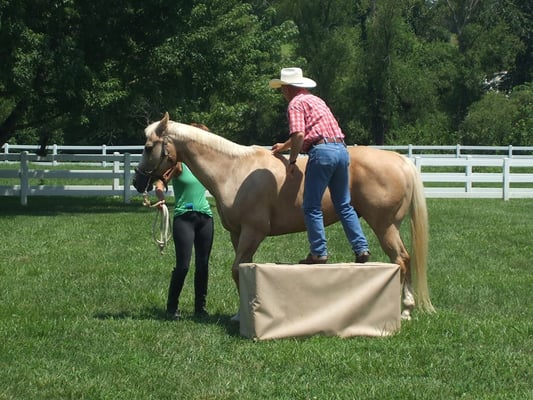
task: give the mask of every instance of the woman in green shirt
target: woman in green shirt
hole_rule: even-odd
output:
[[[198,317],[207,316],[206,303],[208,284],[209,260],[213,242],[214,228],[212,211],[206,197],[206,190],[185,164],[178,162],[166,179],[172,181],[175,200],[175,205],[173,223],[173,238],[175,246],[176,263],[171,275],[166,310],[170,318],[177,320],[180,318],[179,299],[189,268],[193,246],[195,251],[195,268],[194,285],[195,293],[194,314]],[[155,184],[155,193],[159,200],[164,200],[164,183],[158,180]]]

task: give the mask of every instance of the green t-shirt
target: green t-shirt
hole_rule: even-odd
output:
[[[174,216],[178,216],[191,211],[200,212],[212,216],[212,211],[206,197],[206,189],[192,173],[186,165],[182,164],[183,171],[180,175],[172,179],[173,191],[174,191],[175,203]]]

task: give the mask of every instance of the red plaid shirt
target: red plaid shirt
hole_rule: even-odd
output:
[[[317,141],[323,138],[339,138],[344,139],[344,135],[330,109],[323,100],[316,96],[309,93],[301,93],[294,97],[290,102],[288,106],[288,117],[290,134],[300,132],[304,132],[304,142],[302,148],[302,152],[308,152],[312,145]]]

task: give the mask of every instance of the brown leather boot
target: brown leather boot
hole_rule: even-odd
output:
[[[370,253],[369,251],[364,251],[356,255],[355,259],[355,263],[365,263],[369,261]]]
[[[299,261],[300,264],[326,264],[329,257],[325,256],[318,256],[310,254],[308,254],[308,256],[304,259]]]

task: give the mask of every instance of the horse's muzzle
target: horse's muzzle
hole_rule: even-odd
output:
[[[135,169],[135,173],[132,184],[139,193],[149,192],[153,190],[152,177],[142,172],[137,169]]]

